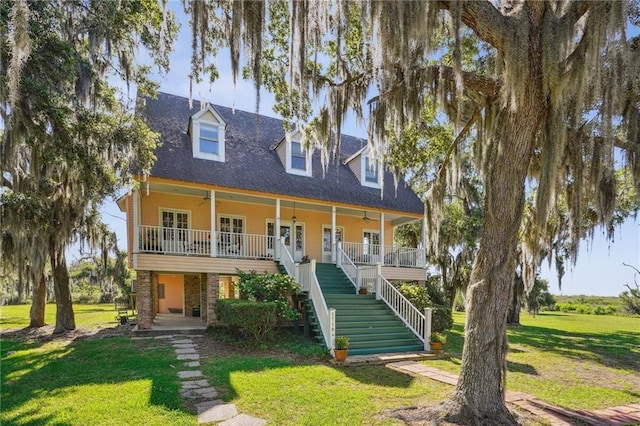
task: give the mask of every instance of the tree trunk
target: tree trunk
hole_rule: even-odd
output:
[[[56,250],[52,241],[50,245],[50,255],[52,266],[54,282],[54,289],[56,301],[56,323],[54,333],[61,333],[65,331],[76,329],[71,296],[69,277],[64,252],[63,250]]]
[[[520,275],[516,274],[514,281],[514,285],[512,290],[511,303],[508,313],[507,320],[507,324],[510,326],[520,326],[520,321],[519,323],[521,308],[521,300],[524,288],[524,284]]]
[[[37,328],[45,325],[46,290],[46,280],[44,272],[40,274],[40,279],[33,283],[34,285],[32,295],[32,303],[30,311],[30,321],[29,328]]]
[[[538,125],[544,114],[544,100],[539,96],[541,83],[538,79],[530,81],[525,100],[515,113],[505,108],[498,114],[495,122],[500,126],[489,150],[492,154],[484,174],[485,189],[483,227],[478,254],[474,263],[465,304],[466,309],[465,340],[462,359],[462,370],[452,399],[443,405],[447,420],[464,424],[485,424],[500,425],[517,423],[504,404],[506,377],[506,357],[508,346],[506,333],[507,317],[516,264],[517,247],[525,197],[525,180],[534,145]]]

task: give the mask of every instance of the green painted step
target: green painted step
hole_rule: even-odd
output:
[[[336,310],[336,335],[349,337],[350,341],[349,354],[356,355],[397,352],[419,351],[424,349],[422,343],[387,306],[384,302],[375,299],[375,295],[356,295],[354,287],[342,271],[332,264],[316,264],[316,275],[328,307]],[[314,326],[317,334],[321,335],[319,325]]]

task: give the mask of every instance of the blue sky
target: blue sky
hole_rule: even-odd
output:
[[[618,296],[625,289],[624,283],[633,283],[633,270],[622,265],[623,262],[640,268],[640,220],[630,219],[617,229],[614,243],[608,243],[604,237],[604,231],[597,229],[593,242],[581,242],[580,253],[576,266],[572,268],[568,267],[563,281],[562,292],[558,287],[555,269],[549,269],[546,263],[542,265],[541,276],[549,280],[551,293],[570,295],[577,294]],[[212,85],[205,83],[194,85],[193,98],[247,111],[255,111],[255,90],[250,82],[239,81],[237,87],[233,86],[227,52],[222,52],[219,56],[218,67],[221,78]],[[188,24],[184,19],[184,15],[180,12],[179,19],[183,24],[171,58],[171,69],[168,75],[158,77],[161,91],[177,95],[188,97],[191,47],[188,31]],[[103,219],[117,233],[120,249],[126,249],[126,232],[124,216],[112,200],[107,200],[102,207]],[[261,95],[260,114],[276,116],[271,109],[275,99],[272,95],[263,91]],[[366,137],[365,129],[356,125],[354,120],[350,120],[342,131],[347,134]],[[171,7],[176,10],[181,8],[178,2],[170,2]],[[70,253],[71,260],[78,254]]]

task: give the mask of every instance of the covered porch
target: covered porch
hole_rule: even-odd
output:
[[[125,199],[126,209],[130,212],[132,228],[130,245],[133,258],[137,255],[166,255],[267,261],[279,258],[279,245],[276,241],[281,239],[296,262],[312,258],[325,263],[335,263],[339,243],[356,264],[372,265],[379,263],[386,267],[425,268],[424,232],[419,247],[400,247],[393,244],[393,228],[404,224],[425,220],[423,215],[389,211],[363,210],[359,207],[305,199],[282,198],[253,193],[206,189],[159,182],[149,182],[147,190],[135,190]]]

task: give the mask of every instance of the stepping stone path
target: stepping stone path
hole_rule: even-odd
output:
[[[183,399],[193,402],[197,402],[195,406],[197,410],[199,424],[213,423],[223,426],[260,426],[268,424],[266,420],[258,418],[245,414],[239,413],[235,404],[229,404],[219,399],[218,391],[208,383],[201,370],[197,369],[201,366],[196,339],[204,337],[200,335],[176,336],[159,336],[154,339],[165,339],[174,349],[178,360],[183,362],[184,370],[178,371],[178,376],[181,380],[181,387],[180,394]]]

